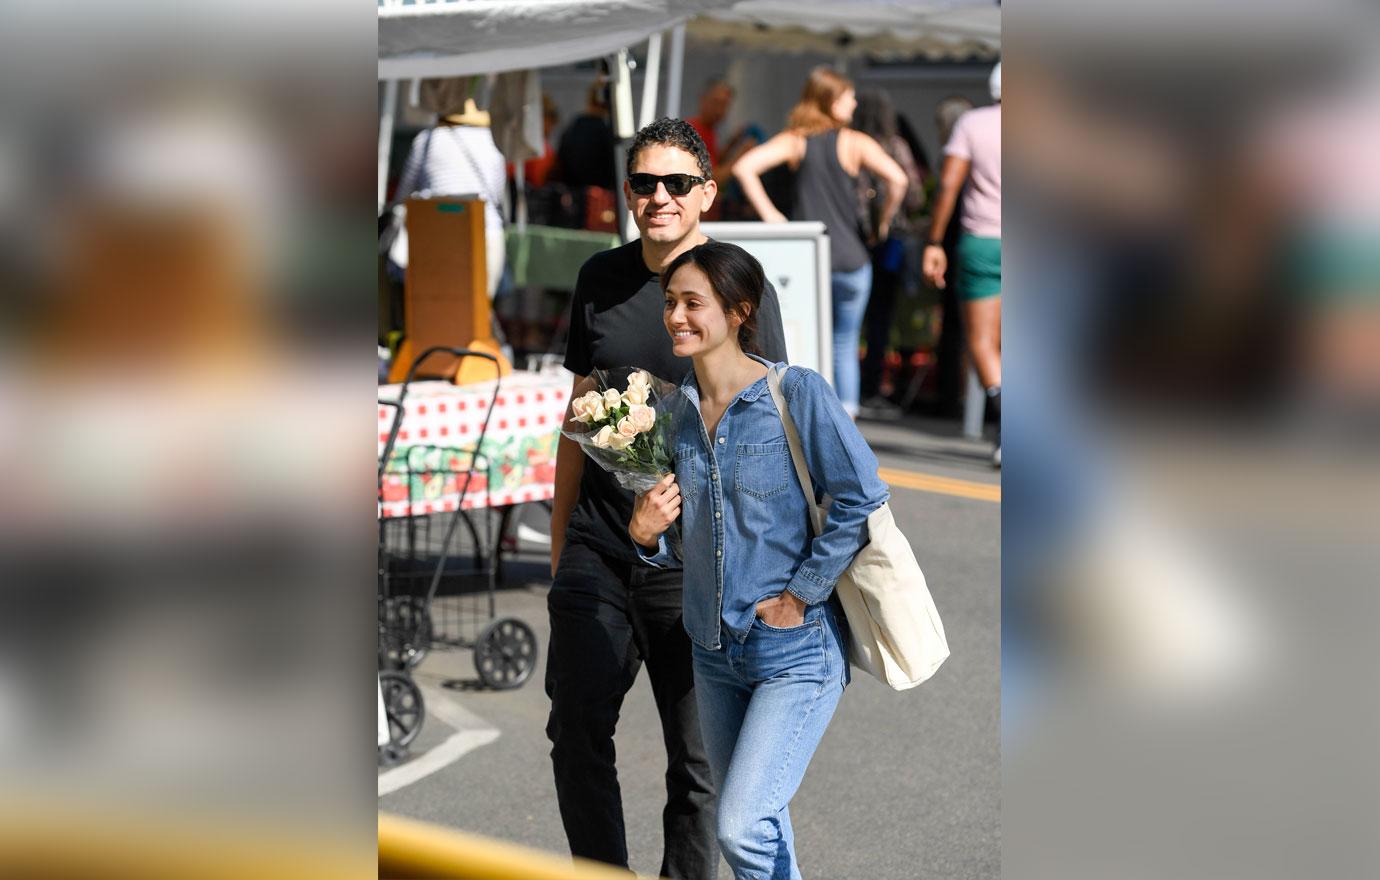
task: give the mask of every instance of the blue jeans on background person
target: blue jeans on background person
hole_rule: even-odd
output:
[[[695,688],[704,743],[719,795],[715,831],[722,851],[737,880],[799,880],[788,806],[834,713],[849,676],[839,616],[831,600],[806,608],[805,623],[795,628],[777,629],[756,618],[742,643],[725,630],[717,651],[693,644]]]
[[[860,367],[858,353],[859,337],[871,289],[873,267],[869,262],[855,271],[831,273],[832,321],[832,357],[833,385],[844,408],[850,416],[856,417],[859,407]]]

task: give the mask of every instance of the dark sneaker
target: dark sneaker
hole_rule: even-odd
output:
[[[858,414],[860,418],[877,421],[898,421],[904,416],[904,410],[883,396],[878,395],[869,398],[860,404]]]

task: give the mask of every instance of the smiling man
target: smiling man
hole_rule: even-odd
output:
[[[551,632],[545,685],[552,704],[548,727],[559,806],[572,854],[626,867],[628,859],[620,790],[615,766],[613,736],[624,697],[645,662],[658,710],[668,757],[662,877],[708,880],[716,876],[719,856],[715,835],[712,782],[701,738],[693,686],[690,645],[681,620],[682,572],[654,568],[641,561],[626,531],[635,499],[599,467],[586,467],[580,446],[563,437],[559,445],[552,522],[552,586],[548,598]],[[707,240],[698,225],[717,193],[707,148],[695,130],[683,120],[662,118],[639,131],[628,150],[625,195],[641,238],[592,257],[581,269],[573,299],[565,364],[580,384],[593,370],[635,366],[677,384],[693,366],[689,358],[675,356],[664,323],[660,273],[677,255]],[[762,355],[773,362],[787,360],[777,294],[768,281],[762,296],[758,343]]]

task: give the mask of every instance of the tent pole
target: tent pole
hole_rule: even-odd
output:
[[[672,31],[670,56],[668,70],[667,93],[665,115],[669,117],[675,118],[680,116],[681,99],[685,44],[685,25],[681,22]]]
[[[662,38],[661,32],[652,34],[648,41],[647,68],[644,74],[643,91],[641,103],[641,115],[639,128],[644,127],[651,123],[655,117],[661,60]]]
[[[633,115],[630,67],[628,49],[621,49],[611,59],[611,101],[612,123],[615,139],[615,195],[617,207],[618,225],[624,243],[637,237],[637,232],[630,215],[624,192],[626,150],[630,140],[635,133],[635,119]]]
[[[620,50],[614,55],[611,67],[610,99],[615,139],[621,141],[632,137],[636,132],[633,108],[630,63],[630,54],[626,48]]]
[[[615,148],[616,173],[615,192],[618,216],[618,228],[621,239],[625,243],[637,239],[640,235],[631,214],[631,208],[626,199],[624,189],[624,183],[626,179],[625,167],[627,154],[628,142],[619,142]]]
[[[394,80],[384,80],[383,106],[380,117],[378,152],[377,213],[382,213],[386,198],[387,178],[390,159],[398,92],[398,83]]]

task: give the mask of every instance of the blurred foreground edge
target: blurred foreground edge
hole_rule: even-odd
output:
[[[370,877],[366,826],[324,825],[307,820],[284,822],[262,810],[256,815],[212,810],[184,803],[152,808],[130,793],[122,803],[94,795],[82,802],[56,800],[26,791],[24,795],[0,806],[0,877],[10,880],[22,878],[116,880],[243,880],[250,877],[259,880],[343,880]]]
[[[524,847],[417,821],[380,813],[378,820],[378,877],[383,878],[457,878],[461,880],[629,880],[629,872],[595,862],[552,855]]]

